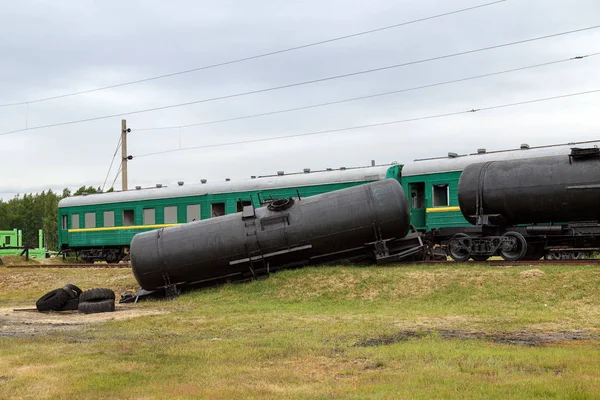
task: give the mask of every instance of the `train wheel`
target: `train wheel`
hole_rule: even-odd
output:
[[[462,262],[467,261],[470,257],[470,249],[472,245],[472,241],[468,235],[461,233],[456,233],[450,241],[449,250],[449,254],[452,259],[457,262]]]
[[[506,232],[503,237],[504,241],[501,247],[501,251],[500,253],[503,259],[507,261],[516,261],[520,260],[524,257],[527,252],[527,243],[524,237],[520,233],[516,232]]]

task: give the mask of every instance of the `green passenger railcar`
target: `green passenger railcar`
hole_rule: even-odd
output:
[[[145,189],[72,197],[60,201],[58,210],[59,226],[59,244],[62,252],[77,252],[87,263],[102,260],[116,262],[125,256],[133,236],[140,232],[238,212],[245,206],[251,204],[258,207],[272,199],[294,197],[306,197],[379,180],[390,178],[400,181],[402,166],[397,164],[390,165],[318,171],[260,177],[243,181],[231,181]]]

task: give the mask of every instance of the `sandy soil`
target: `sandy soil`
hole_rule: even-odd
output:
[[[143,316],[163,314],[167,311],[142,309],[133,305],[126,305],[118,304],[114,312],[91,314],[82,314],[75,311],[51,312],[41,313],[34,309],[28,309],[0,308],[0,336],[23,337],[42,336],[54,332],[61,332],[81,328],[87,325],[101,323],[109,321],[129,319]]]

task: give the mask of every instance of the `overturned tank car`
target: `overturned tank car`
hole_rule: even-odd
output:
[[[409,234],[409,214],[407,200],[399,181],[389,179],[306,198],[292,198],[275,200],[265,207],[244,206],[243,212],[137,234],[132,240],[130,250],[132,270],[140,286],[147,291],[162,290],[170,291],[217,281],[258,277],[278,269],[298,267],[308,265],[345,262],[389,262],[412,257],[422,257],[424,248],[420,233]]]
[[[464,261],[470,258],[482,260],[497,254],[510,261],[539,259],[543,257],[550,259],[588,258],[600,245],[600,152],[599,148],[573,148],[569,155],[520,160],[497,161],[469,165],[460,176],[458,196],[460,208],[465,218],[474,226],[456,234],[449,243],[449,253],[455,261]]]

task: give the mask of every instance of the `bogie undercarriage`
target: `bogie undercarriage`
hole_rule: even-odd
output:
[[[538,260],[542,258],[549,260],[572,260],[593,258],[595,252],[600,251],[600,223],[595,222],[575,223],[560,225],[538,225],[505,227],[493,226],[477,226],[461,228],[444,228],[435,231],[435,241],[445,246],[448,255],[455,261],[462,262],[472,259],[476,261],[484,261],[493,256],[500,256],[506,261]]]
[[[92,264],[92,263],[97,262],[117,263],[125,260],[128,254],[128,248],[124,247],[101,247],[99,248],[69,248],[61,250],[65,254],[73,253],[84,262]]]

